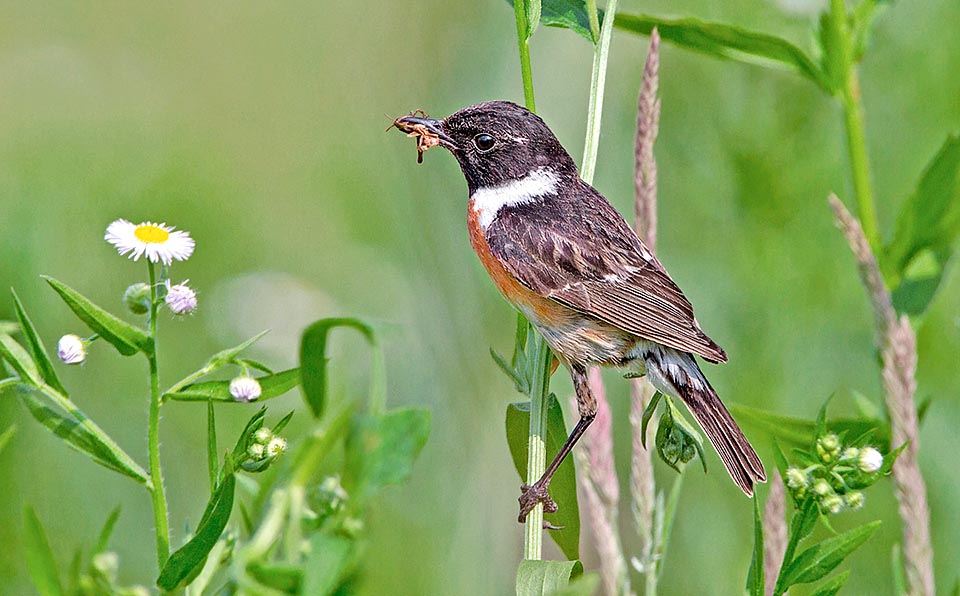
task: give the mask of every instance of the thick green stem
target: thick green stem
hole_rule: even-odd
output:
[[[526,16],[524,0],[514,0],[514,5],[517,31],[520,62],[524,92],[525,104],[530,111],[536,112],[529,48],[528,35],[528,26]]]
[[[864,233],[875,252],[880,248],[880,234],[870,177],[869,166],[859,83],[844,0],[831,0],[832,21],[839,44],[840,62],[843,66],[841,93],[840,98],[844,113],[844,119],[851,173],[858,214]]]
[[[552,363],[553,354],[541,336],[537,335],[528,353],[535,364],[533,382],[530,393],[531,400],[526,483],[532,485],[539,480],[546,468],[547,404],[549,393],[550,370]],[[544,516],[543,504],[539,503],[528,515],[525,526],[524,559],[540,560],[542,555],[543,516]]]
[[[169,532],[167,506],[161,467],[159,447],[160,391],[157,352],[158,341],[157,334],[157,322],[159,305],[156,286],[157,282],[154,264],[148,260],[151,295],[151,301],[149,329],[153,342],[153,351],[147,354],[150,372],[150,389],[151,395],[149,413],[148,446],[150,475],[153,485],[151,492],[157,550],[158,568],[162,569],[169,556]]]
[[[592,183],[597,159],[605,82],[610,43],[614,21],[612,17],[616,10],[617,0],[608,0],[606,7],[606,13],[609,17],[604,20],[595,49],[590,91],[586,135],[581,173],[581,177],[588,183]],[[588,5],[593,5],[593,18],[596,19],[595,1],[590,1]]]

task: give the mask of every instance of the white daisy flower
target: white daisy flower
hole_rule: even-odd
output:
[[[244,375],[235,378],[230,382],[229,389],[230,394],[238,401],[245,402],[254,401],[260,397],[262,390],[258,381],[251,377]]]
[[[57,348],[57,353],[60,360],[69,365],[78,364],[82,363],[86,357],[86,348],[83,341],[79,336],[72,334],[68,334],[60,338]]]
[[[116,247],[120,255],[130,254],[130,258],[136,261],[143,255],[153,263],[161,262],[165,265],[170,265],[173,260],[183,261],[189,259],[194,249],[195,243],[187,231],[176,231],[174,227],[164,223],[144,222],[136,225],[124,219],[118,219],[108,226],[104,239]]]
[[[175,315],[179,315],[188,314],[197,308],[197,300],[195,291],[186,285],[189,280],[185,280],[182,284],[172,285],[168,279],[166,282],[167,293],[164,299],[167,306]]]

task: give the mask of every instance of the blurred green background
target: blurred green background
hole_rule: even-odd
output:
[[[438,149],[418,168],[412,140],[384,131],[392,118],[418,107],[437,117],[489,98],[522,101],[512,10],[501,0],[473,2],[362,2],[3,3],[0,13],[0,288],[15,286],[49,345],[80,326],[38,276],[53,275],[119,312],[122,289],[144,276],[145,266],[122,259],[100,238],[113,218],[165,221],[190,231],[198,243],[194,257],[172,271],[199,289],[201,306],[194,317],[164,323],[160,346],[165,385],[196,367],[209,353],[269,327],[274,331],[253,353],[277,366],[294,363],[300,329],[320,316],[356,315],[384,323],[391,403],[426,405],[434,412],[433,433],[410,483],[383,498],[372,520],[364,589],[367,594],[511,594],[523,531],[515,520],[519,482],[504,441],[503,409],[518,397],[488,356],[488,346],[509,352],[515,319],[471,252],[465,230],[466,188],[453,158]],[[798,76],[709,59],[664,45],[661,58],[660,255],[696,307],[700,323],[730,354],[730,363],[707,371],[724,400],[811,418],[825,398],[836,393],[831,414],[853,414],[852,391],[881,400],[870,310],[845,241],[833,225],[825,197],[832,190],[852,204],[839,106]],[[947,133],[960,129],[960,5],[954,0],[901,0],[881,13],[861,73],[873,173],[883,229],[889,235],[895,215]],[[0,403],[2,428],[16,422],[20,432],[0,458],[0,593],[31,594],[22,553],[22,506],[34,504],[64,567],[77,546],[91,543],[110,508],[124,506],[113,545],[122,557],[122,581],[150,583],[155,574],[149,497],[140,487],[91,463],[39,428],[15,402]],[[960,419],[960,275],[954,266],[919,332],[919,395],[935,398],[922,430],[921,462],[928,484],[939,584],[951,587],[960,568],[956,424]],[[711,451],[708,476],[693,471],[686,480],[661,592],[667,594],[734,594],[742,589],[752,542],[751,509]],[[76,401],[143,463],[147,407],[146,364],[97,344],[86,365],[61,372]],[[578,161],[581,150],[591,61],[590,44],[570,32],[540,27],[531,46],[539,111]],[[614,36],[596,184],[624,213],[631,213],[635,102],[648,40],[617,31]],[[165,408],[162,441],[175,544],[206,502],[202,405],[177,404]],[[624,12],[707,18],[780,35],[809,50],[817,1],[623,1]],[[885,524],[851,560],[850,594],[891,594],[890,547],[901,535],[890,481],[870,491],[866,509],[834,520],[839,529],[879,517]],[[344,336],[333,366],[345,394],[364,392],[366,366],[361,344]],[[609,376],[620,470],[629,469],[628,383]],[[252,406],[222,412],[223,438],[251,414]],[[273,416],[300,405],[298,394],[273,402]],[[769,464],[769,439],[748,431]],[[0,319],[14,318],[10,300],[1,298]],[[557,375],[557,394],[569,395],[569,381]],[[589,569],[593,556],[586,540],[583,555]],[[289,432],[304,432],[306,415]],[[674,473],[657,464],[663,480]]]

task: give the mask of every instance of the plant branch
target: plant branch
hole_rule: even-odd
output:
[[[529,35],[524,0],[513,0],[514,7],[518,40],[519,54],[524,93],[525,102],[526,108],[533,112],[536,111],[531,65],[529,50]]]
[[[154,264],[148,260],[149,279],[151,294],[149,332],[155,348],[147,354],[150,374],[150,397],[148,439],[148,449],[150,474],[153,485],[151,492],[157,550],[158,569],[162,570],[169,556],[169,546],[170,542],[167,507],[160,458],[159,444],[160,394],[158,361],[157,354],[158,350],[157,323],[159,304],[157,293],[157,280]]]
[[[527,476],[526,483],[531,486],[540,479],[546,468],[547,403],[549,393],[550,369],[553,355],[543,339],[538,334],[530,347],[529,355],[535,363],[533,381],[530,393],[531,401],[528,441]],[[534,560],[542,559],[543,506],[541,502],[529,513],[525,523],[524,558]]]
[[[600,29],[600,34],[595,47],[589,102],[586,135],[581,173],[581,178],[589,184],[593,181],[597,157],[601,122],[606,71],[614,20],[613,16],[616,11],[617,0],[608,0],[605,10],[609,18],[605,19]],[[596,13],[595,0],[588,3],[593,6],[591,19],[597,18]]]

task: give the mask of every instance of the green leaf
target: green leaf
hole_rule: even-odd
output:
[[[265,330],[236,346],[220,351],[209,358],[204,368],[208,368],[211,370],[215,370],[234,361],[238,355],[264,336],[270,331]]]
[[[732,403],[730,410],[741,424],[767,434],[786,446],[807,449],[815,442],[817,436],[817,426],[815,422],[799,418],[784,416],[758,409]],[[882,451],[889,448],[891,433],[889,423],[883,420],[866,418],[841,418],[828,420],[825,427],[828,432],[855,437],[860,436],[870,431],[874,431],[873,439]]]
[[[141,467],[112,440],[104,431],[68,400],[47,387],[37,388],[21,383],[12,389],[34,418],[58,437],[77,450],[86,454],[102,465],[146,485],[150,482],[147,472]],[[53,401],[60,409],[54,409],[43,401]]]
[[[903,444],[883,456],[883,463],[879,472],[882,475],[887,475],[891,473],[895,461],[907,446],[910,442],[904,442]]]
[[[45,532],[40,521],[32,507],[28,506],[24,509],[24,538],[27,566],[34,584],[41,596],[62,596],[63,590],[59,577],[56,563]]]
[[[617,13],[615,23],[616,28],[648,36],[655,26],[663,40],[713,57],[789,70],[799,73],[817,84],[824,90],[829,90],[826,79],[820,70],[803,51],[785,40],[774,36],[749,31],[733,26],[688,19],[672,20],[643,15],[632,15]]]
[[[579,549],[580,523],[576,489],[576,476],[573,457],[567,457],[554,475],[548,490],[560,509],[555,513],[548,513],[544,516],[552,524],[562,529],[549,531],[550,536],[569,560],[579,559]],[[513,461],[522,481],[526,483],[527,473],[528,436],[530,425],[530,402],[511,403],[506,410],[506,430],[507,440]],[[549,457],[559,452],[567,437],[562,410],[556,396],[551,393],[547,402],[547,424],[546,451]]]
[[[580,35],[592,43],[596,43],[590,28],[589,16],[584,0],[542,0],[539,22],[547,26],[569,29]],[[530,8],[527,4],[528,23],[530,20]],[[528,38],[533,33],[532,29],[528,28]],[[598,12],[598,17],[602,19],[602,13]],[[513,0],[506,1],[513,6]]]
[[[226,470],[225,477],[212,495],[194,536],[182,547],[170,555],[157,580],[156,585],[167,592],[182,587],[183,581],[201,570],[211,549],[215,546],[224,530],[232,512],[236,480],[228,460],[225,464]]]
[[[54,289],[73,312],[93,331],[106,341],[114,346],[121,355],[129,356],[141,352],[152,355],[154,348],[153,339],[142,330],[129,324],[95,305],[88,299],[68,286],[51,277],[43,276],[49,285]]]
[[[582,574],[583,570],[582,564],[577,560],[566,561],[544,560],[523,560],[519,566],[516,581],[516,596],[547,596],[555,593],[567,587],[572,579]]]
[[[403,483],[410,475],[413,465],[429,436],[431,416],[428,410],[411,408],[394,410],[382,416],[356,415],[346,441],[346,461],[344,473],[344,486],[352,496],[362,501],[374,495],[386,485]]]
[[[641,442],[644,447],[646,447],[645,442],[647,434],[647,427],[649,422],[656,410],[657,405],[663,396],[659,391],[655,391],[653,395],[642,413],[641,432]]]
[[[844,42],[846,22],[846,13],[841,14],[835,19],[834,11],[828,10],[820,15],[817,39],[821,52],[821,68],[828,91],[834,94],[842,88],[846,74],[848,59],[845,55]]]
[[[792,517],[788,541],[784,554],[782,564],[777,579],[773,596],[781,596],[791,584],[784,583],[784,575],[787,568],[794,560],[794,555],[800,542],[812,533],[820,514],[818,505],[813,498],[808,497],[797,505],[797,510]]]
[[[270,563],[256,561],[247,566],[247,572],[263,587],[273,589],[267,594],[273,594],[277,592],[293,595],[311,593],[301,591],[303,580],[303,571],[299,565]]]
[[[821,585],[817,589],[811,596],[835,596],[846,582],[851,572],[847,570]]]
[[[38,369],[36,365],[26,350],[15,340],[11,336],[4,334],[0,334],[0,358],[8,361],[21,380],[39,386],[43,382]]]
[[[46,383],[64,395],[67,394],[58,377],[52,362],[47,353],[44,345],[34,325],[27,315],[20,300],[15,291],[11,288],[17,318],[28,349],[42,377]]]
[[[172,399],[178,401],[206,401],[210,400],[237,403],[246,403],[237,401],[229,392],[230,381],[207,381],[188,385],[177,391],[163,394],[163,400]],[[263,401],[280,396],[297,386],[300,381],[300,369],[295,368],[270,375],[261,376],[256,378],[261,387],[261,395],[256,401]]]
[[[302,388],[305,400],[315,417],[320,417],[325,410],[327,399],[327,359],[326,355],[327,337],[331,330],[338,327],[345,327],[354,329],[362,334],[374,349],[378,349],[373,328],[360,320],[353,318],[328,318],[316,322],[307,328],[302,337],[300,349],[300,361],[302,372]]]
[[[16,425],[12,423],[0,436],[0,453],[4,452],[3,451],[16,433],[17,429]]]
[[[498,366],[514,383],[517,391],[523,393],[529,393],[530,390],[525,379],[511,364],[506,361],[506,359],[492,348],[489,348],[490,354],[494,361]]]
[[[906,582],[905,573],[905,568],[901,548],[899,543],[895,543],[892,548],[891,553],[891,559],[894,593],[899,596],[909,593]]]
[[[864,525],[839,535],[825,540],[810,547],[798,555],[781,573],[777,583],[778,588],[786,588],[793,585],[817,581],[831,572],[849,555],[867,540],[879,526],[881,522],[879,520]]]
[[[540,21],[542,10],[541,0],[524,0],[524,4],[526,20],[527,38],[528,40],[533,35]]]
[[[601,578],[597,572],[583,574],[571,580],[567,586],[551,592],[549,596],[592,596],[598,593]]]
[[[106,552],[109,539],[112,534],[113,530],[121,512],[121,506],[115,507],[107,518],[100,533],[93,553],[96,554]]]
[[[939,151],[926,168],[913,195],[904,204],[898,216],[894,236],[890,243],[884,247],[880,261],[881,267],[889,285],[895,288],[893,292],[894,303],[898,311],[913,315],[922,314],[932,300],[941,282],[945,267],[953,252],[953,246],[960,231],[960,136],[952,135],[947,138]]]
[[[356,564],[356,542],[343,536],[321,532],[310,537],[311,551],[304,566],[303,585],[302,594],[307,594],[321,596],[332,594],[352,572]]]
[[[755,493],[752,499],[754,503],[754,547],[747,579],[746,588],[750,596],[764,596],[765,579],[764,578],[764,546],[763,521],[761,516],[758,496]]]

